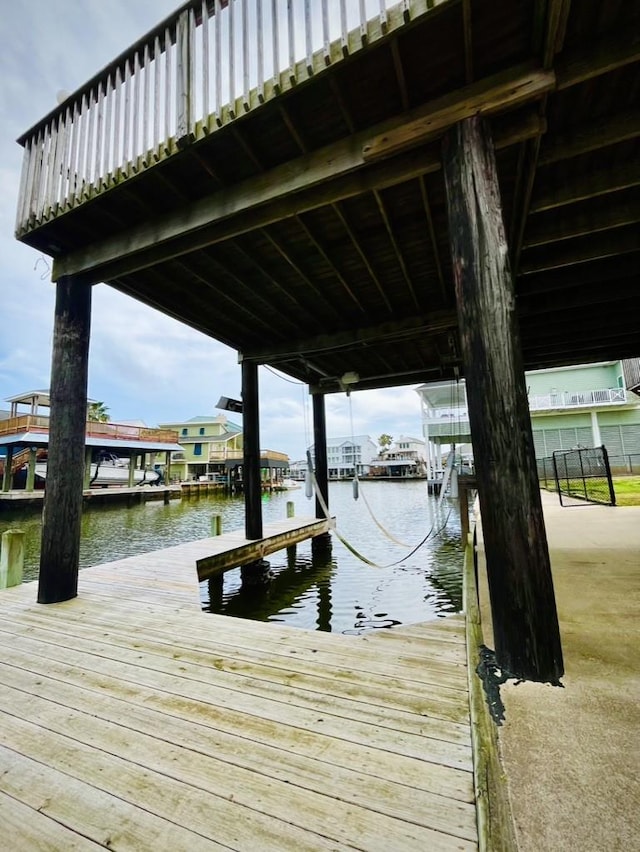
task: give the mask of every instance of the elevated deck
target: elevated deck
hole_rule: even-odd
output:
[[[0,665],[0,728],[0,814],[13,849],[143,849],[332,850],[341,849],[464,850],[477,848],[464,619],[458,615],[422,625],[358,637],[335,636],[199,612],[195,563],[209,545],[208,540],[86,569],[80,573],[79,597],[63,604],[37,605],[35,583],[0,592],[0,632],[6,652]]]

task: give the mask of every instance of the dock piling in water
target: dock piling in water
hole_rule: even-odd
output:
[[[2,535],[0,553],[0,589],[7,588],[22,584],[24,563],[24,534],[23,530],[11,529],[5,531]]]

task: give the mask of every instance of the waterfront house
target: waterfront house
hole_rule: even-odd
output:
[[[371,475],[383,477],[418,477],[426,475],[426,445],[424,440],[400,435],[387,450],[380,452],[379,457],[371,463]]]
[[[37,460],[46,459],[49,441],[49,416],[50,398],[48,390],[34,390],[8,398],[10,409],[6,417],[0,417],[0,474],[2,478],[2,492],[8,492],[18,486],[32,492],[37,485],[35,473]],[[93,421],[87,417],[85,432],[85,489],[91,485],[89,476],[91,461],[95,462],[98,454],[105,454],[128,459],[132,475],[135,468],[154,468],[160,460],[165,468],[172,451],[179,449],[176,432],[169,429],[149,428],[140,421],[121,423]],[[87,410],[94,401],[87,399]]]
[[[242,427],[228,419],[225,414],[194,416],[188,420],[162,424],[162,428],[175,430],[178,434],[179,449],[171,453],[172,477],[185,481],[209,481],[228,482],[230,475],[236,479],[241,478],[241,468],[243,463],[244,441]],[[285,453],[271,450],[261,450],[260,455],[261,477],[263,482],[271,482],[281,480],[289,471],[289,458]]]
[[[352,478],[355,474],[362,475],[368,475],[372,461],[377,458],[378,448],[369,435],[357,435],[349,437],[326,438],[328,474],[329,479],[337,479]],[[309,447],[312,457],[315,461],[315,445]]]
[[[550,369],[532,370],[525,373],[536,459],[550,457],[554,451],[580,447],[606,446],[613,472],[635,472],[640,470],[640,405],[638,369],[639,359],[600,362]],[[426,384],[416,389],[421,401],[423,429],[427,446],[428,463],[432,471],[442,470],[443,447],[469,442],[471,438],[464,381]]]

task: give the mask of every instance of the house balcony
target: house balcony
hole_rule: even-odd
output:
[[[173,445],[178,444],[178,432],[166,429],[158,429],[107,422],[87,421],[85,433],[86,439],[92,439],[110,445],[119,443],[128,447],[136,444]],[[48,444],[49,426],[49,417],[40,415],[27,414],[8,418],[0,422],[0,438],[11,436],[26,442],[36,444]]]
[[[531,411],[573,409],[582,407],[607,406],[613,406],[627,403],[627,391],[623,388],[615,388],[613,389],[601,389],[572,392],[552,393],[544,395],[537,395],[529,396],[529,407]]]
[[[598,389],[574,392],[553,393],[542,395],[531,395],[528,398],[530,412],[573,410],[578,408],[609,407],[623,405],[629,402],[627,392],[624,388]],[[445,408],[433,408],[423,411],[423,421],[428,428],[430,438],[457,436],[463,437],[470,433],[468,411],[465,406]]]
[[[231,461],[243,464],[243,449],[231,449],[226,448],[222,449],[212,449],[209,454],[209,462],[218,463],[223,463]],[[280,462],[284,465],[288,466],[289,462],[289,457],[284,453],[267,449],[260,450],[260,457],[261,461]]]
[[[409,10],[395,0],[381,0],[375,11],[363,2],[342,5],[340,15],[329,16],[324,2],[322,15],[306,0],[266,3],[230,2],[226,0],[189,0],[20,137],[25,150],[16,223],[16,237],[58,255],[62,246],[56,243],[55,220],[167,161],[191,145],[304,82],[406,24]],[[36,231],[51,232],[51,239],[32,237]]]

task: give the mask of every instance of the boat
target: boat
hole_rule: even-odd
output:
[[[284,490],[292,490],[301,488],[301,483],[297,481],[290,478],[285,478],[277,484]]]
[[[110,453],[102,453],[97,462],[92,462],[91,467],[90,487],[101,487],[117,485],[126,487],[129,483],[129,460]],[[135,469],[134,474],[134,485],[156,485],[160,483],[160,475],[156,470],[142,469]],[[37,462],[35,468],[36,477],[46,480],[47,474],[47,462]]]

